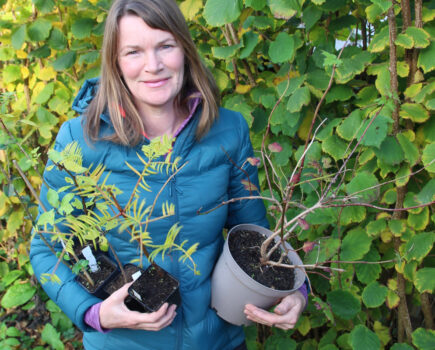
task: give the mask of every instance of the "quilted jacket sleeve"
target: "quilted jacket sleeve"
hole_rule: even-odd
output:
[[[237,113],[238,118],[236,125],[239,135],[238,134],[239,145],[235,152],[231,155],[232,159],[237,165],[232,168],[229,190],[229,198],[236,198],[248,196],[255,196],[260,195],[258,191],[254,190],[250,193],[248,184],[251,183],[259,190],[258,176],[257,167],[251,165],[247,160],[249,157],[253,157],[254,155],[249,135],[249,128],[245,120],[241,114]],[[265,227],[269,226],[264,205],[262,199],[250,199],[233,202],[229,206],[228,217],[226,226],[230,228],[236,225],[245,223],[256,224]]]
[[[84,290],[74,279],[75,276],[68,267],[61,263],[55,272],[61,281],[60,283],[48,282],[42,284],[43,288],[49,296],[66,314],[82,331],[95,331],[85,324],[83,320],[86,310],[91,306],[101,301]],[[38,233],[34,233],[31,245],[30,254],[30,258],[36,277],[40,280],[42,274],[53,272],[58,259],[49,249],[45,244]],[[54,167],[49,171],[45,170],[44,175],[45,183],[41,189],[40,198],[48,212],[52,208],[47,199],[47,191],[50,188],[56,191],[60,188],[65,185],[65,173],[60,171]],[[69,143],[73,141],[70,128],[70,123],[66,122],[62,126],[57,137],[54,149],[60,151]],[[66,195],[67,191],[60,193],[60,200]],[[46,233],[45,238],[50,242],[51,238]],[[39,207],[39,215],[43,213],[42,207]],[[47,167],[52,164],[49,160]],[[57,250],[61,249],[58,245]]]

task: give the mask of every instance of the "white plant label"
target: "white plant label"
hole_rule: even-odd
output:
[[[88,246],[82,250],[82,253],[86,259],[89,263],[89,265],[91,272],[97,272],[99,269],[96,259],[92,252],[91,248]]]
[[[139,293],[138,293],[134,290],[132,290],[132,291],[136,298],[142,301],[142,299]]]
[[[141,275],[141,271],[138,271],[132,275],[133,282],[134,281],[136,281]]]

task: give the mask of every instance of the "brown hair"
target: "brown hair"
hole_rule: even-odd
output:
[[[120,18],[128,14],[133,14],[143,19],[147,25],[154,29],[159,29],[171,33],[182,48],[185,59],[185,66],[183,86],[174,101],[176,113],[182,113],[187,107],[188,99],[193,98],[191,94],[199,92],[202,98],[202,111],[196,132],[197,140],[205,135],[218,115],[219,97],[219,92],[213,77],[200,58],[184,18],[176,3],[172,0],[115,0],[111,7],[106,20],[102,51],[101,77],[98,90],[95,97],[91,102],[86,112],[85,131],[92,141],[99,140],[100,122],[100,115],[105,112],[109,113],[115,132],[104,138],[121,144],[133,146],[137,144],[142,140],[143,124],[128,89],[124,83],[117,63],[118,55],[119,23]],[[127,117],[123,118],[121,108]]]

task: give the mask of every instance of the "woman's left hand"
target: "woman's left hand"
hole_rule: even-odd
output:
[[[286,330],[294,328],[294,327],[298,320],[300,315],[304,309],[306,302],[304,295],[301,292],[297,291],[283,298],[279,304],[274,308],[274,312],[269,312],[259,308],[251,304],[247,304],[245,307],[244,312],[247,318],[252,321],[274,327],[280,328]]]

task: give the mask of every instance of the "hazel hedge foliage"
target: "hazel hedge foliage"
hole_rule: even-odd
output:
[[[343,268],[343,274],[321,269],[309,274],[312,290],[309,306],[293,331],[248,327],[246,331],[249,349],[413,349],[434,349],[433,319],[435,215],[433,202],[435,198],[435,23],[435,1],[338,0],[178,0],[201,56],[214,75],[222,94],[222,106],[241,112],[249,124],[254,148],[260,151],[267,131],[263,152],[275,168],[274,184],[269,187],[263,163],[259,165],[262,195],[279,197],[303,153],[305,142],[313,137],[310,126],[319,127],[306,155],[305,164],[291,199],[300,206],[290,206],[286,214],[289,219],[300,212],[301,205],[309,208],[330,184],[338,197],[355,194],[355,201],[366,205],[326,206],[307,215],[291,239],[292,246],[299,249],[305,263]],[[111,0],[0,0],[0,87],[1,91],[0,158],[0,278],[1,310],[0,345],[4,348],[49,346],[61,350],[68,344],[80,347],[71,324],[35,284],[28,258],[30,233],[37,205],[13,165],[14,160],[23,169],[35,188],[41,185],[40,175],[60,124],[76,115],[70,108],[74,96],[85,79],[99,75],[100,53],[104,23]],[[24,313],[32,319],[41,306],[51,315],[51,321],[32,330],[19,324],[12,315]],[[275,222],[275,209],[267,203],[272,227]],[[346,168],[335,183],[331,181],[346,161]],[[399,212],[395,208],[413,208]]]

